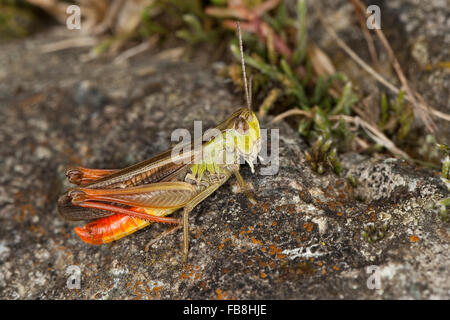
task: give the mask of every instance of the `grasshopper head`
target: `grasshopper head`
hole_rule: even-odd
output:
[[[246,108],[242,108],[234,120],[233,126],[234,144],[237,151],[240,156],[242,156],[249,165],[253,173],[254,171],[253,163],[255,159],[256,160],[261,149],[261,139],[259,122],[255,113],[250,110]]]

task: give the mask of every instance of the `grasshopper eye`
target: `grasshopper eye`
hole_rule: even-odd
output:
[[[235,122],[234,124],[234,128],[239,134],[243,135],[247,134],[249,130],[249,126],[247,122],[244,118],[240,117],[238,117]]]

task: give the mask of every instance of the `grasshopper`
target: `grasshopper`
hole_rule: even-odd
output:
[[[247,105],[237,110],[227,119],[214,128],[220,133],[207,141],[200,144],[201,148],[190,148],[174,156],[172,148],[150,159],[123,169],[115,170],[91,169],[79,167],[70,167],[65,171],[69,182],[79,186],[68,190],[58,198],[58,210],[60,215],[67,220],[77,221],[82,220],[94,220],[81,227],[74,228],[75,233],[86,243],[101,244],[112,242],[143,228],[154,222],[168,223],[183,227],[183,262],[187,261],[189,248],[188,231],[188,216],[192,210],[234,175],[251,202],[255,202],[239,172],[239,159],[244,159],[254,173],[253,164],[261,150],[261,137],[259,123],[256,115],[251,109],[250,91],[245,70],[241,31],[237,24]],[[179,209],[183,209],[182,218],[166,217]],[[191,162],[201,152],[200,161]],[[226,161],[221,161],[224,155],[226,155]]]

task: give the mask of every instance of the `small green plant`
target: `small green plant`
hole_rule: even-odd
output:
[[[441,173],[442,179],[448,190],[450,193],[450,147],[444,144],[437,144],[438,149],[444,152],[445,156],[442,162],[442,168]],[[448,207],[450,207],[450,197],[438,201],[437,205],[440,211],[441,218],[444,222],[448,222]]]
[[[360,93],[353,82],[343,73],[335,72],[331,60],[315,45],[308,42],[307,22],[308,14],[305,0],[297,0],[296,15],[292,15],[288,10],[284,1],[256,0],[221,0],[199,1],[164,0],[155,2],[151,10],[143,15],[143,23],[149,33],[167,34],[167,30],[177,29],[175,34],[192,46],[199,44],[231,39],[230,46],[235,62],[221,73],[229,76],[237,86],[243,87],[239,47],[235,36],[236,22],[240,20],[245,46],[244,59],[248,67],[248,72],[252,78],[253,95],[256,103],[260,105],[259,115],[291,113],[288,116],[297,116],[289,122],[295,126],[311,147],[309,151],[309,161],[315,171],[322,172],[329,168],[337,173],[341,171],[337,154],[350,150],[369,153],[379,152],[386,148],[396,155],[409,158],[409,154],[396,147],[396,143],[402,148],[411,147],[417,139],[413,138],[411,129],[414,118],[414,113],[409,103],[405,101],[403,90],[391,100],[383,93],[377,111],[378,119],[364,115],[364,101],[359,98]],[[155,18],[153,12],[164,12]],[[329,144],[327,152],[319,151]],[[168,15],[170,23],[164,22]]]
[[[447,222],[449,221],[448,214],[448,207],[450,207],[450,198],[447,198],[443,199],[438,202],[438,206],[440,211],[440,218],[441,216],[442,221]]]
[[[383,239],[387,236],[388,229],[388,225],[386,224],[381,224],[383,225],[373,223],[369,223],[364,226],[362,233],[361,231],[361,236],[369,243],[373,243],[379,241]]]
[[[347,177],[349,184],[354,188],[358,187],[357,186],[357,181],[355,177],[354,178],[352,174],[349,174]]]
[[[204,43],[213,42],[218,39],[217,33],[214,29],[209,31],[205,30],[199,18],[192,14],[185,14],[183,17],[184,22],[188,25],[188,28],[179,30],[176,33],[177,37],[183,39],[189,43],[190,45],[194,45],[198,43]]]
[[[404,91],[400,91],[396,98],[392,101],[388,102],[387,96],[383,93],[381,99],[381,104],[380,109],[381,113],[380,120],[378,124],[379,128],[384,132],[391,136],[393,136],[399,141],[403,141],[407,137],[414,119],[414,114],[412,109],[410,105],[404,102]]]
[[[441,174],[446,183],[449,183],[450,175],[450,147],[444,144],[437,144],[438,149],[442,151],[446,154],[445,158],[442,161],[442,167]]]

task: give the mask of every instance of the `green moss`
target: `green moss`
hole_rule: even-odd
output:
[[[443,160],[442,161],[442,165],[441,174],[444,180],[445,179],[448,185],[450,177],[450,147],[444,144],[437,144],[438,149],[444,152],[445,154],[445,156]]]
[[[332,143],[333,143],[331,139],[326,140],[323,136],[319,136],[319,137],[313,145],[309,151],[305,151],[305,158],[310,164],[313,170],[322,175],[328,168],[332,169],[335,173],[339,175],[342,169],[342,166],[338,159],[337,154],[336,148],[332,148]]]
[[[361,236],[369,243],[374,243],[382,240],[387,236],[388,232],[388,225],[386,224],[373,223],[370,223],[366,224],[361,232]]]
[[[355,177],[352,176],[354,175],[349,174],[347,178],[348,180],[350,185],[354,188],[358,187],[357,186],[357,182]]]
[[[449,221],[448,214],[448,207],[450,207],[450,198],[446,198],[440,201],[439,202],[440,216],[442,220],[442,221],[447,222]]]
[[[405,140],[410,132],[412,124],[414,120],[414,115],[411,105],[404,103],[404,91],[400,91],[396,98],[389,102],[385,94],[382,94],[380,107],[381,115],[378,124],[379,128],[383,131],[389,136],[394,137],[399,143]]]

